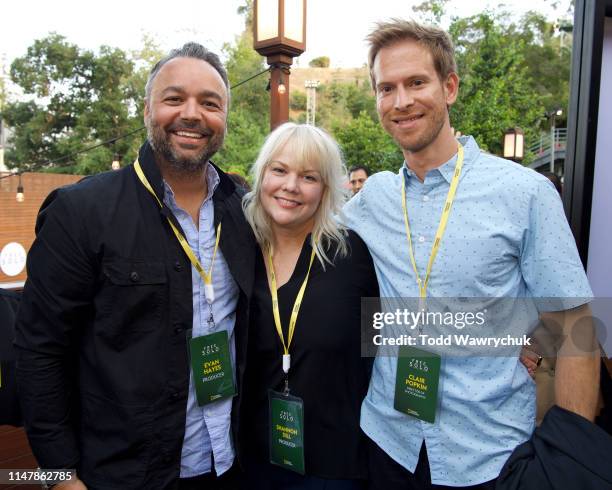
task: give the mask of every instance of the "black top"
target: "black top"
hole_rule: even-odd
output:
[[[325,272],[315,256],[290,349],[291,365],[289,376],[291,393],[304,401],[304,436],[306,473],[312,476],[337,479],[366,478],[364,437],[359,428],[360,408],[367,391],[373,359],[362,358],[360,325],[361,297],[378,297],[379,291],[372,260],[365,244],[355,232],[348,232],[349,255],[344,258],[336,258],[334,266],[327,264]],[[252,461],[269,462],[269,440],[268,389],[282,391],[284,384],[282,365],[283,349],[274,324],[271,300],[262,253],[257,258],[251,310],[244,398],[245,414],[242,422],[246,437],[247,458]],[[291,310],[307,271],[311,253],[310,237],[308,235],[290,280],[278,290],[282,328],[286,340]]]

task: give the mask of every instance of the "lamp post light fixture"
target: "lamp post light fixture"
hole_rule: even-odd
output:
[[[290,69],[294,57],[298,56],[304,52],[306,44],[306,0],[254,0],[254,49],[261,55],[267,57],[267,62],[270,67],[271,106],[270,117],[270,125],[272,130],[289,119],[289,83]]]
[[[519,128],[510,128],[504,132],[503,149],[503,157],[518,162],[524,158],[524,132]]]

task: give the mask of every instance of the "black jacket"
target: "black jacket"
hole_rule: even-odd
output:
[[[8,290],[0,289],[0,374],[1,378],[0,385],[0,425],[5,425],[22,426],[21,415],[18,400],[15,379],[15,360],[16,358],[13,346],[15,317],[18,309],[20,298],[19,294]]]
[[[173,489],[179,474],[189,380],[186,330],[192,327],[192,292],[191,265],[167,222],[168,216],[180,230],[177,220],[165,206],[163,210],[139,181],[132,165],[118,171],[101,174],[52,192],[43,204],[36,225],[37,237],[27,257],[28,276],[16,328],[16,346],[18,350],[18,380],[26,430],[35,456],[42,468],[76,468],[81,479],[92,489]],[[248,304],[252,289],[255,251],[254,237],[242,214],[241,197],[231,180],[217,168],[221,180],[213,196],[215,228],[222,221],[220,247],[240,291],[235,325],[237,351],[243,352],[243,325],[248,324]],[[149,143],[144,144],[138,156],[145,174],[162,203],[164,186]],[[238,386],[242,385],[243,369],[237,369]]]
[[[497,482],[497,490],[612,490],[612,469],[610,465],[612,450],[612,437],[599,427],[580,416],[555,405],[547,413],[540,427],[536,429],[530,440],[517,447],[503,468]]]

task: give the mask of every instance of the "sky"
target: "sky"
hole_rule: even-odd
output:
[[[3,0],[0,12],[3,20],[0,27],[0,59],[7,67],[15,57],[22,56],[35,39],[39,39],[54,31],[81,47],[95,50],[104,43],[127,51],[137,49],[141,43],[143,34],[149,33],[165,51],[179,46],[188,41],[195,40],[219,52],[224,42],[231,42],[244,29],[244,18],[236,13],[243,0],[183,0],[170,2],[157,0],[140,1],[120,0],[107,0],[100,2],[65,0]],[[365,64],[366,48],[363,39],[376,21],[391,17],[408,17],[414,14],[411,7],[422,0],[308,0],[306,52],[296,61],[297,66],[307,66],[309,59],[324,55],[330,57],[332,67],[357,67]],[[530,8],[545,13],[548,17],[556,18],[565,13],[566,0],[561,0],[562,7],[556,12],[551,6],[552,0],[506,0],[505,5],[517,19]],[[460,16],[473,15],[487,7],[497,10],[500,2],[485,0],[450,0],[446,13]]]

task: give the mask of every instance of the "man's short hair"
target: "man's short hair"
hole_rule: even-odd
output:
[[[199,59],[208,63],[219,73],[227,89],[228,95],[228,101],[230,89],[228,77],[225,69],[218,56],[200,44],[193,42],[185,43],[181,48],[174,49],[156,63],[149,74],[145,88],[145,100],[149,100],[151,95],[152,85],[155,78],[164,65],[173,59],[181,57]]]
[[[369,177],[371,173],[368,167],[361,165],[358,165],[351,167],[348,172],[349,176],[354,172],[359,170],[363,170],[363,171],[367,174],[365,175]]]
[[[448,33],[439,28],[420,24],[413,20],[406,20],[393,18],[388,21],[378,22],[375,29],[365,38],[369,45],[368,62],[372,86],[375,90],[376,82],[374,78],[373,67],[375,59],[380,50],[398,42],[406,40],[413,40],[429,50],[432,56],[435,68],[439,78],[443,82],[449,75],[458,72],[454,54],[454,46]]]

